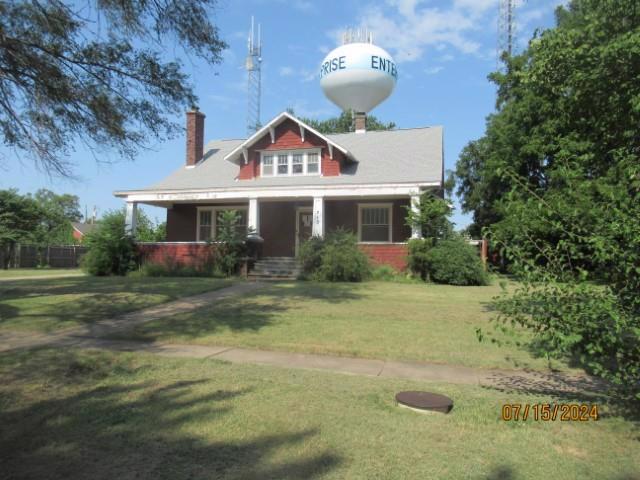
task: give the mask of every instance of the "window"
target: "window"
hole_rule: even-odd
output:
[[[198,241],[208,241],[211,239],[212,227],[212,210],[204,210],[199,212],[199,224]]]
[[[278,155],[278,169],[277,171],[278,175],[288,175],[289,171],[288,156],[287,154],[280,154],[282,155]]]
[[[199,208],[197,232],[198,236],[197,241],[215,241],[218,236],[220,229],[220,221],[223,211],[235,210],[239,218],[236,227],[239,234],[243,236],[247,235],[247,223],[248,215],[246,206],[238,207],[211,207]]]
[[[359,218],[360,223],[359,227],[360,237],[360,241],[365,242],[391,242],[391,205],[386,204],[384,205],[360,205],[359,210],[360,213]]]
[[[307,173],[310,174],[317,174],[319,171],[319,155],[316,153],[309,153],[307,157]]]
[[[265,151],[261,153],[261,176],[278,176],[319,175],[321,170],[321,164],[320,149],[312,150],[279,151],[277,154]]]
[[[262,159],[262,175],[265,176],[272,176],[273,174],[273,156],[271,155],[265,155]]]
[[[295,174],[303,174],[304,172],[303,155],[301,154],[293,154],[292,157],[292,173]]]

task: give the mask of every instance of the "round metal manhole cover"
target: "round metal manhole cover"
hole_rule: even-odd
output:
[[[434,393],[419,391],[406,391],[396,394],[396,400],[400,406],[408,408],[423,413],[430,412],[449,413],[453,407],[453,400],[446,396]]]

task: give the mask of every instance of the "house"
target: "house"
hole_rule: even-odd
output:
[[[266,257],[295,257],[303,241],[314,235],[320,236],[341,226],[356,233],[361,247],[376,263],[386,263],[400,270],[406,267],[407,239],[421,235],[405,224],[406,207],[417,208],[421,192],[428,189],[443,190],[443,127],[432,127],[365,132],[363,119],[356,119],[356,133],[322,134],[287,112],[279,114],[247,139],[214,140],[204,146],[204,113],[190,110],[187,114],[187,140],[186,163],[168,177],[149,187],[114,193],[127,202],[127,224],[131,234],[135,232],[135,220],[138,203],[167,208],[167,242],[139,245],[149,260],[160,260],[168,257],[187,264],[200,262],[208,250],[207,243],[216,241],[216,223],[222,210],[233,209],[239,212],[242,225],[253,229],[264,239],[262,255]]]
[[[85,236],[93,230],[94,230],[97,225],[93,223],[72,222],[72,234],[74,239],[81,243],[82,243]]]

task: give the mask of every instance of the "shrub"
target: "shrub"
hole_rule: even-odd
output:
[[[298,257],[300,261],[302,272],[305,277],[310,277],[320,268],[322,261],[322,256],[324,244],[324,240],[319,237],[312,237],[301,245]]]
[[[221,270],[223,274],[229,276],[237,273],[242,259],[246,254],[245,234],[240,233],[238,226],[239,216],[236,210],[226,210],[221,213],[217,220],[218,224],[217,230],[215,255],[216,259],[215,264]]]
[[[108,212],[101,220],[97,228],[88,234],[85,238],[85,244],[89,249],[83,257],[81,264],[83,269],[89,274],[98,276],[113,275],[124,275],[135,268],[137,257],[134,243],[132,238],[125,234],[125,215],[124,210]]]
[[[223,277],[222,273],[211,268],[199,268],[192,266],[188,266],[180,264],[175,264],[171,265],[155,263],[148,263],[143,265],[137,273],[139,276],[156,277]]]
[[[318,280],[335,282],[340,281],[360,282],[370,275],[370,268],[367,256],[359,250],[355,235],[342,229],[338,229],[327,235],[325,239],[313,238],[304,244],[300,254],[304,275]]]
[[[393,281],[399,276],[397,271],[388,265],[380,265],[371,270],[371,277],[373,280],[384,281]]]
[[[456,239],[444,240],[440,242],[426,253],[426,266],[429,277],[433,282],[454,285],[488,285],[488,276],[480,259],[474,247],[468,244],[461,238]]]
[[[433,239],[411,239],[408,243],[408,266],[413,273],[420,276],[423,280],[427,279],[428,270],[427,261],[427,256],[429,251],[433,245]]]

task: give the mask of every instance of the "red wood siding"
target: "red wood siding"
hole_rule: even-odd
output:
[[[322,169],[321,171],[323,176],[336,176],[340,175],[341,166],[342,153],[334,149],[333,155],[333,159],[331,159],[329,154],[328,149],[324,149],[322,153]]]
[[[406,244],[359,244],[359,248],[366,254],[374,264],[379,265],[385,264],[390,266],[399,271],[404,271],[407,267],[407,262],[408,248]]]
[[[272,143],[269,131],[257,142],[249,150],[249,161],[246,165],[242,157],[238,178],[240,180],[247,180],[260,176],[260,168],[259,163],[260,155],[259,150],[277,151],[280,150],[290,150],[306,148],[322,148],[322,168],[321,173],[325,176],[335,176],[340,174],[342,156],[341,152],[334,150],[334,158],[330,159],[326,142],[311,132],[305,130],[305,138],[303,143],[300,133],[300,129],[298,124],[290,120],[286,120],[275,128],[275,142]]]
[[[186,266],[198,268],[202,268],[207,262],[212,260],[214,246],[200,243],[155,243],[151,244],[139,244],[137,247],[142,259],[142,263],[151,263],[164,265],[168,267],[175,266]]]

